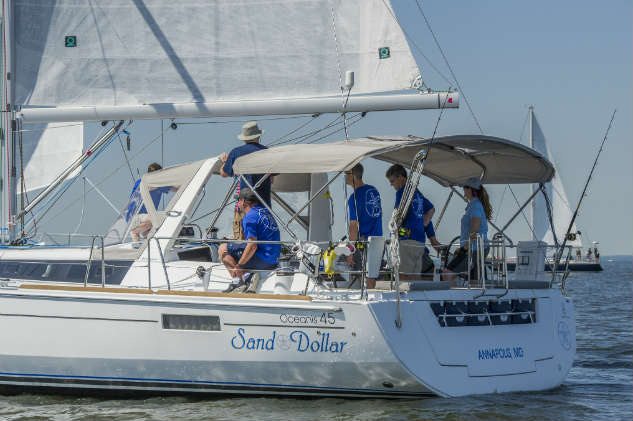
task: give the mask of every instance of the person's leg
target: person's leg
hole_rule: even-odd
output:
[[[400,257],[399,279],[404,281],[411,280],[419,280],[422,267],[422,254],[424,251],[424,243],[413,240],[403,240],[399,242],[400,247],[399,251]]]
[[[229,243],[222,243],[219,247],[218,249],[218,253],[220,257],[221,262],[224,264],[227,269],[232,269],[236,264],[237,263],[234,257],[229,253],[228,248]]]
[[[246,245],[245,243],[238,244],[234,243],[222,243],[218,251],[222,262],[229,271],[234,268],[241,257]],[[223,292],[231,292],[233,291],[244,283],[242,278],[234,278],[228,288]]]
[[[147,237],[147,235],[152,227],[152,223],[148,216],[147,218],[144,218],[142,222],[130,232],[131,235],[134,242],[139,242],[141,236]]]
[[[442,280],[451,282],[451,286],[459,286],[455,280],[458,276],[458,275],[467,270],[468,260],[468,254],[465,250],[460,248],[455,254],[451,260],[447,265],[446,270],[442,273]]]
[[[266,271],[270,271],[276,268],[278,265],[264,261],[254,254],[244,266],[244,269],[252,272],[245,273],[244,278],[247,282],[247,287],[244,292],[249,293],[257,293],[262,275]]]

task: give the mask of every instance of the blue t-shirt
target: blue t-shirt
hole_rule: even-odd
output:
[[[247,143],[231,150],[228,155],[227,160],[222,168],[225,173],[230,176],[234,176],[233,165],[236,159],[240,157],[260,150],[267,149],[267,147],[258,143]],[[269,176],[260,186],[256,191],[269,206],[271,205],[271,182]],[[245,174],[243,175],[253,187],[263,176],[263,174]],[[240,180],[240,191],[250,187],[242,180]]]
[[[468,244],[468,238],[470,231],[471,218],[481,218],[481,223],[478,232],[484,239],[487,245],[487,235],[488,229],[487,220],[483,206],[478,198],[474,198],[466,204],[465,213],[462,217],[461,221],[460,246],[463,247]],[[472,246],[472,250],[476,250],[476,242],[473,241]]]
[[[253,239],[263,241],[280,241],[280,233],[279,228],[274,218],[266,208],[258,205],[253,207],[247,212],[242,221],[243,230],[246,239]],[[277,264],[281,249],[281,244],[257,244],[257,248],[255,255],[266,262],[273,264]]]
[[[137,214],[148,214],[147,210],[144,204],[143,205],[139,187],[141,179],[138,179],[135,183],[131,192],[126,213],[126,222],[129,222],[130,218],[134,215],[138,206],[141,205],[141,207]],[[162,196],[170,191],[172,187],[168,186],[164,186],[150,190],[150,194],[155,208],[158,210]]]
[[[359,237],[367,239],[370,236],[382,236],[382,211],[380,195],[376,188],[370,185],[365,185],[356,188],[348,200],[349,216],[351,221],[358,221],[359,227]]]
[[[416,189],[415,193],[408,212],[402,226],[410,231],[408,235],[400,236],[400,239],[412,239],[424,243],[426,239],[425,228],[423,222],[423,217],[425,213],[434,208],[433,204],[427,199]],[[404,186],[396,191],[396,197],[394,209],[398,207],[402,198]]]

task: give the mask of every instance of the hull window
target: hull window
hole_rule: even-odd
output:
[[[164,329],[183,330],[214,331],[220,331],[220,320],[218,316],[207,316],[185,315],[162,314],[162,324]]]

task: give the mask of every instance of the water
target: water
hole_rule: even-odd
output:
[[[539,393],[521,393],[448,399],[434,398],[399,401],[377,400],[244,398],[205,400],[178,397],[120,400],[91,398],[27,395],[0,397],[0,420],[7,420],[204,420],[307,420],[463,420],[623,420],[632,418],[633,370],[633,320],[632,316],[633,256],[603,257],[604,273],[573,274],[568,281],[568,293],[575,300],[577,323],[577,358],[565,383],[556,390]]]

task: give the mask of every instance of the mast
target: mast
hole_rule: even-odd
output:
[[[531,230],[532,240],[537,240],[535,231],[534,226],[535,216],[536,208],[535,210],[536,205],[536,201],[532,200],[530,208],[531,212],[530,213],[530,224],[532,228]],[[533,142],[533,107],[531,104],[528,108],[529,118],[529,147],[532,148],[534,147]],[[530,184],[530,195],[533,196],[534,194],[534,184]]]
[[[13,61],[13,15],[10,1],[2,1],[2,71],[3,93],[4,101],[1,105],[3,113],[2,154],[2,187],[3,191],[2,198],[2,231],[1,238],[3,242],[8,239],[15,228],[14,219],[17,208],[17,189],[15,161],[17,123],[15,116],[13,80],[15,75]]]

